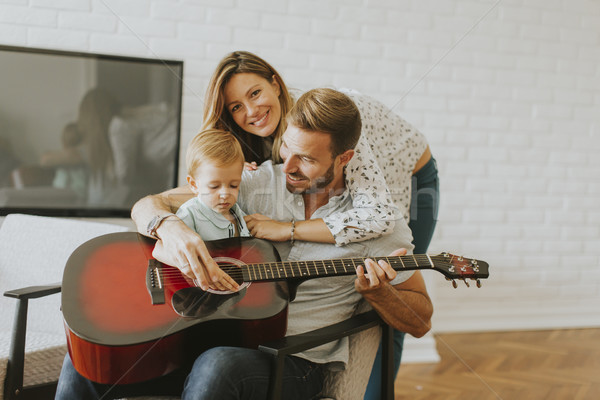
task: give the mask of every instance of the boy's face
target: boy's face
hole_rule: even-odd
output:
[[[241,182],[241,177],[244,164],[240,162],[218,167],[214,163],[206,161],[194,172],[193,176],[188,175],[187,179],[192,191],[208,206],[215,211],[224,215],[228,215],[231,207],[236,203],[239,192],[239,186]]]

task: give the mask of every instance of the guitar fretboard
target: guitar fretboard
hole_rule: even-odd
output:
[[[245,265],[241,267],[243,280],[247,282],[254,281],[269,281],[282,279],[301,278],[311,278],[333,276],[351,275],[355,274],[358,266],[363,265],[366,258],[343,258],[341,259],[305,261],[293,261],[262,263]],[[417,255],[395,256],[381,257],[368,257],[377,262],[381,260],[388,262],[393,269],[398,271],[407,270],[429,269],[434,267],[434,262],[431,257],[425,254]]]

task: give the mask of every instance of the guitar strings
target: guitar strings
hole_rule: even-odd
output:
[[[364,258],[345,258],[347,259],[294,261],[247,264],[240,267],[234,264],[219,264],[221,269],[238,282],[267,280],[326,275],[348,275],[354,273],[357,267],[356,262],[360,265],[364,263]],[[436,259],[441,256],[416,255],[389,257],[373,257],[374,260],[385,260],[395,269],[418,269],[432,267],[429,259]],[[166,265],[163,270],[162,276],[174,283],[181,282],[186,282],[190,279],[183,275],[178,268]]]
[[[230,273],[252,269],[261,269],[264,271],[294,271],[303,269],[314,269],[318,272],[320,270],[325,271],[329,268],[335,268],[346,269],[350,266],[355,268],[357,260],[359,264],[364,264],[364,259],[341,259],[337,260],[299,261],[260,263],[248,264],[241,266],[233,264],[219,264],[220,268],[225,272]],[[404,260],[399,261],[385,257],[379,257],[374,260],[382,259],[386,261],[393,267],[400,267],[404,269],[420,267],[432,267],[426,258],[420,262],[408,262]],[[175,270],[179,273],[176,267],[168,267]],[[334,270],[333,274],[340,272]]]
[[[345,259],[325,260],[290,261],[246,264],[240,265],[223,263],[218,266],[239,284],[247,282],[274,281],[284,279],[321,277],[332,276],[351,275],[356,272],[357,264],[364,264],[364,258],[349,258]],[[473,279],[477,278],[473,267],[463,262],[463,258],[447,253],[431,256],[425,254],[385,257],[373,257],[374,261],[385,260],[396,270],[413,270],[434,268],[443,273],[449,279],[469,277]],[[186,276],[176,267],[163,265],[161,276],[170,284],[177,285],[182,284],[196,286],[193,279]],[[454,266],[460,268],[460,272],[453,271]]]

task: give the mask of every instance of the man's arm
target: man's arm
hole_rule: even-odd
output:
[[[357,279],[355,283],[355,287],[389,325],[400,331],[406,332],[418,338],[426,334],[431,328],[431,318],[433,311],[433,305],[427,293],[426,287],[420,271],[415,271],[409,279],[399,284],[393,286],[389,283],[396,276],[396,272],[386,263],[381,260],[379,265],[370,259],[365,262],[366,271],[361,265],[357,269]],[[391,256],[401,255],[407,253],[404,249],[392,252]]]
[[[237,290],[238,286],[236,282],[219,268],[210,255],[201,237],[194,231],[189,228],[176,216],[171,216],[163,221],[155,231],[159,239],[156,244],[152,255],[158,260],[169,265],[176,266],[186,275],[198,281],[203,289],[211,288],[218,290]],[[189,187],[179,187],[162,193],[145,197],[140,200],[133,206],[131,216],[134,221],[139,232],[144,235],[148,235],[147,230],[148,225],[155,216],[162,216],[175,212],[181,205],[194,196]]]
[[[158,194],[146,196],[135,203],[132,209],[131,216],[136,226],[139,233],[148,236],[146,230],[151,220],[158,215],[165,215],[171,213],[175,213],[180,206],[188,200],[192,198],[193,194],[187,186],[182,186]]]

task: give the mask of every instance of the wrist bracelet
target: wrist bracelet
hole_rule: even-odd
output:
[[[291,229],[291,233],[290,240],[292,246],[294,244],[294,240],[295,224],[295,219],[292,219],[291,223],[292,223]]]
[[[172,216],[176,216],[176,214],[171,213],[167,213],[169,214],[155,216],[150,222],[147,227],[147,235],[156,239],[160,239],[157,234],[157,229],[159,228],[163,221]]]

